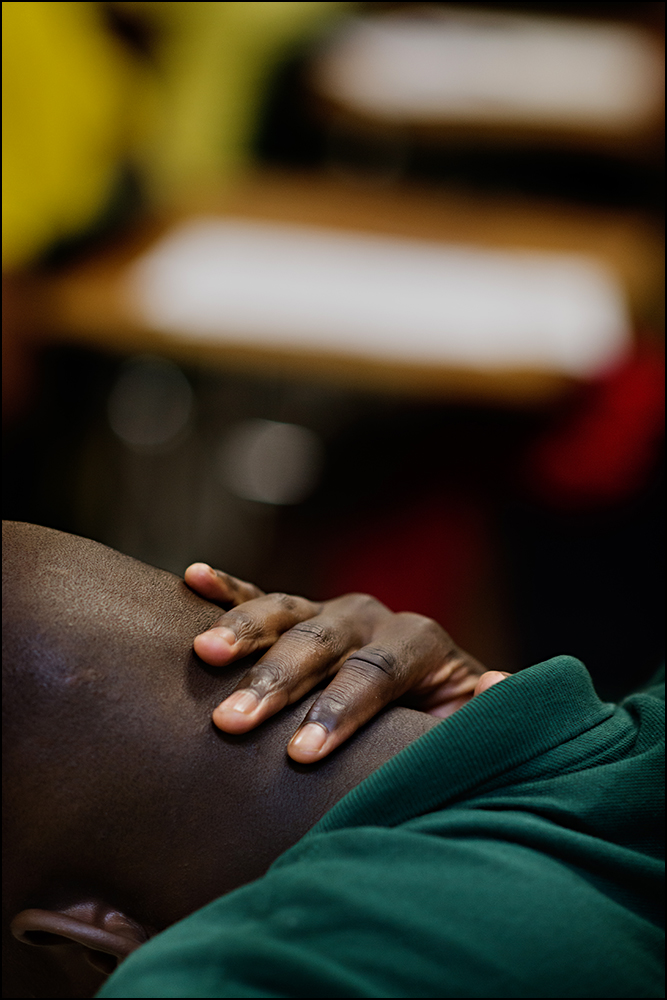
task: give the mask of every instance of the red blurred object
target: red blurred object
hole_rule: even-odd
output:
[[[486,549],[486,533],[484,517],[477,506],[463,498],[430,496],[356,524],[345,536],[345,543],[328,554],[326,580],[332,594],[356,591],[371,593],[394,611],[414,611],[446,623],[446,627],[456,634],[456,625],[467,612],[471,593],[479,577]]]
[[[475,636],[492,612],[478,595],[493,558],[494,548],[483,497],[456,495],[444,490],[442,494],[432,493],[364,517],[358,513],[353,523],[328,545],[321,560],[328,596],[351,591],[370,592],[394,611],[408,610],[422,613],[439,621],[462,642],[467,632]],[[657,348],[645,348],[608,374],[584,386],[566,412],[531,449],[524,471],[531,492],[543,502],[570,509],[602,506],[626,499],[642,489],[653,470],[664,426],[664,353]]]
[[[665,390],[664,351],[655,347],[647,347],[604,376],[589,384],[565,419],[540,439],[529,455],[526,473],[530,490],[551,504],[572,507],[611,503],[625,499],[643,487],[654,466],[657,450],[664,432]]]

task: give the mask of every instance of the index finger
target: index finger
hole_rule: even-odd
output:
[[[216,570],[207,564],[200,562],[189,565],[185,572],[184,578],[187,585],[202,597],[215,603],[228,604],[234,607],[253,599],[264,596],[264,592],[253,584],[234,577],[220,570]]]
[[[247,655],[257,649],[271,647],[284,632],[301,622],[316,615],[321,609],[321,605],[304,598],[281,593],[273,593],[248,601],[227,612],[212,627],[194,638],[194,649],[198,656],[211,666],[221,666]]]

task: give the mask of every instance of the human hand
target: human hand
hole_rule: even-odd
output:
[[[350,594],[322,603],[284,594],[265,594],[258,588],[198,562],[187,568],[184,581],[195,591],[210,601],[232,606],[213,627],[195,638],[194,650],[208,664],[221,667],[260,649],[269,649],[239,682],[235,691],[213,711],[213,721],[223,732],[243,734],[303,696],[325,678],[333,678],[312,706],[288,745],[288,755],[299,763],[312,763],[325,757],[390,702],[403,697],[403,703],[444,718],[508,674],[490,671],[461,649],[435,621],[415,613],[393,613],[373,597],[363,594]]]

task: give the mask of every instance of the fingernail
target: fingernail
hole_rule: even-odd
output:
[[[310,723],[303,726],[291,740],[290,744],[293,748],[303,752],[319,752],[324,745],[329,734],[322,726],[316,723]]]
[[[244,690],[233,693],[218,707],[221,709],[230,710],[244,714],[251,714],[257,707],[259,703],[259,699],[253,691],[249,690]]]
[[[204,571],[210,575],[215,576],[215,572],[209,565],[202,562],[197,562],[192,564],[188,567],[188,571]]]
[[[216,627],[201,635],[206,635],[209,640],[213,640],[214,644],[218,645],[223,642],[226,646],[231,646],[235,645],[237,641],[237,637],[231,629],[224,627],[217,628]]]

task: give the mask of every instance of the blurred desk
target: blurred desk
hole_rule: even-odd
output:
[[[362,130],[387,129],[386,140],[408,136],[435,141],[474,140],[507,145],[533,143],[605,151],[625,157],[660,156],[664,134],[664,43],[658,32],[619,22],[515,13],[433,5],[412,11],[401,10],[349,20],[315,55],[309,76],[313,95],[319,100],[321,115],[335,127]]]
[[[128,291],[128,276],[137,260],[182,221],[197,215],[316,227],[351,233],[364,233],[497,250],[583,254],[600,262],[614,276],[627,299],[633,326],[656,325],[662,288],[662,248],[659,234],[641,217],[561,205],[481,197],[471,198],[441,191],[372,190],[310,175],[256,173],[240,180],[232,191],[200,200],[177,217],[150,220],[116,245],[47,278],[35,304],[44,336],[51,341],[75,343],[122,353],[153,352],[184,363],[204,364],[274,376],[333,380],[351,387],[485,403],[534,404],[556,397],[574,383],[571,376],[545,367],[466,365],[359,357],[339,350],[311,350],[306,346],[243,344],[238,337],[201,337],[164,332],[149,322]]]

